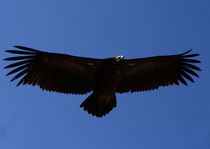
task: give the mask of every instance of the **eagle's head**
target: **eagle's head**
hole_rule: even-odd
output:
[[[116,55],[115,60],[118,62],[124,59],[124,56],[123,56],[119,55],[121,56],[117,56]]]

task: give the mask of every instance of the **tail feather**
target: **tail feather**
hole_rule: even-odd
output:
[[[107,95],[98,95],[94,93],[93,93],[79,106],[82,107],[83,107],[85,111],[86,111],[90,114],[92,114],[92,115],[97,117],[101,117],[107,114],[115,107],[116,107],[117,103],[116,102],[116,98],[115,94]]]

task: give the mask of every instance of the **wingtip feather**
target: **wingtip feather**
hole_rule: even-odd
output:
[[[23,46],[13,46],[13,47],[24,50],[29,51],[35,52],[39,52],[41,51],[37,50]]]
[[[181,54],[182,55],[184,55],[191,52],[193,50],[191,49]]]

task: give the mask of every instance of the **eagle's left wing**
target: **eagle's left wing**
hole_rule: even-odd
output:
[[[192,82],[194,82],[194,81],[191,76],[192,75],[198,77],[200,77],[192,70],[195,70],[200,71],[201,69],[191,63],[200,63],[200,61],[192,59],[189,58],[194,57],[195,57],[199,55],[200,54],[187,54],[192,50],[190,50],[186,52],[181,54],[176,55],[162,56],[158,56],[154,57],[144,58],[125,60],[123,66],[122,64],[122,68],[124,71],[124,75],[122,78],[116,91],[117,92],[121,93],[126,92],[134,92],[150,90],[156,89],[161,86],[166,86],[175,84],[179,86],[179,82],[184,83],[182,84],[187,85],[186,79]]]
[[[93,88],[95,83],[95,79],[102,62],[102,60],[98,59],[89,58],[73,56],[64,54],[53,53],[45,52],[25,47],[19,46],[14,46],[17,48],[22,50],[7,50],[7,52],[20,55],[22,56],[9,57],[4,60],[11,61],[18,61],[5,67],[6,68],[13,68],[7,75],[16,74],[11,81],[13,81],[21,77],[22,77],[17,85],[24,84],[37,85],[41,88],[45,90],[65,93],[78,94],[84,94],[91,91]]]

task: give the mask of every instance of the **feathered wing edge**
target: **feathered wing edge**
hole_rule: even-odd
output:
[[[202,63],[199,60],[191,59],[191,57],[196,57],[200,55],[198,54],[187,54],[190,53],[192,50],[193,49],[189,50],[188,51],[181,54],[178,56],[181,56],[181,63],[182,61],[181,67],[182,65],[180,76],[178,80],[185,85],[188,85],[186,81],[186,79],[190,81],[190,82],[194,82],[194,81],[191,76],[191,75],[199,78],[199,75],[194,71],[197,70],[195,71],[200,71],[202,70],[198,67],[192,64],[195,63]]]
[[[26,75],[29,70],[31,65],[32,65],[35,55],[36,56],[43,53],[42,51],[37,50],[21,46],[15,46],[14,47],[22,50],[7,50],[4,52],[13,53],[11,54],[16,54],[27,55],[25,56],[17,56],[6,58],[3,60],[10,61],[18,61],[18,62],[7,65],[4,69],[16,67],[16,68],[12,70],[8,73],[5,75],[8,76],[12,74],[17,73],[11,80],[11,82],[25,75]],[[18,86],[23,83],[24,79],[24,76],[17,84],[16,86]]]

